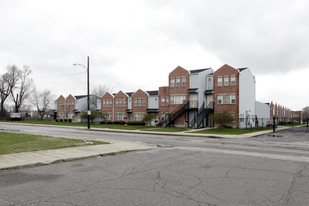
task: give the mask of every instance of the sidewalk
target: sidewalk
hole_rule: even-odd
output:
[[[0,155],[0,171],[2,170],[15,169],[34,166],[44,165],[51,164],[59,162],[69,161],[88,158],[93,157],[101,156],[110,155],[127,152],[139,151],[143,151],[153,149],[154,147],[141,143],[137,142],[115,141],[109,144],[89,146],[85,146],[61,149],[47,150],[28,152],[17,153],[4,155]]]

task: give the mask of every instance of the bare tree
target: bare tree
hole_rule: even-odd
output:
[[[8,66],[7,68],[7,72],[0,77],[0,106],[1,110],[0,119],[4,119],[3,118],[5,114],[5,109],[4,104],[6,100],[9,96],[10,95],[12,90],[16,85],[18,77],[19,74],[18,69],[15,65],[11,66]]]
[[[11,96],[14,103],[14,108],[15,112],[19,112],[20,107],[21,107],[24,102],[29,96],[33,89],[33,81],[31,77],[30,79],[30,74],[32,73],[31,69],[27,66],[24,66],[22,70],[18,69],[17,70],[18,74],[16,84],[16,86],[12,88],[11,92]]]
[[[90,101],[90,107],[93,108],[97,108],[97,102],[106,92],[111,91],[112,87],[111,86],[103,85],[99,85],[101,86],[94,87],[91,92],[92,96],[91,94]]]
[[[112,90],[112,87],[110,86],[104,85],[102,86],[101,84],[100,86],[94,87],[91,92],[92,94],[100,98],[107,92]]]
[[[43,119],[44,117],[47,113],[51,107],[51,105],[53,101],[54,97],[51,92],[50,90],[45,90],[41,92],[38,92],[35,88],[32,93],[31,100],[32,103],[37,109],[39,116]]]
[[[308,106],[304,108],[303,107],[302,113],[302,117],[303,121],[307,121],[305,120],[309,119],[309,106]]]

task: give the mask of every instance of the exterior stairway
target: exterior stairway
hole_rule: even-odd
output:
[[[181,105],[170,114],[169,113],[169,117],[165,120],[163,120],[158,124],[163,127],[168,127],[172,125],[177,118],[184,114],[187,110],[189,106],[189,101],[186,103]]]
[[[203,105],[199,108],[198,113],[196,117],[192,119],[191,123],[190,121],[191,128],[201,128],[202,124],[205,120],[206,118],[209,114],[209,113],[213,112],[213,101],[209,102],[209,103],[205,109],[204,106],[204,102]]]

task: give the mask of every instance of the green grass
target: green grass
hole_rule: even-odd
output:
[[[193,133],[211,134],[225,134],[238,135],[250,133],[260,131],[262,131],[262,128],[260,127],[256,127],[258,128],[254,128],[250,129],[251,128],[246,129],[228,128],[214,128],[208,129],[192,132]],[[268,130],[272,128],[265,128],[264,126],[263,130]]]
[[[151,128],[141,129],[144,131],[152,131],[167,132],[181,132],[191,130],[188,128],[178,128],[174,127],[168,128],[170,127],[166,128],[163,128],[157,127],[155,128]]]
[[[73,147],[89,145],[84,140],[74,139],[59,138],[47,136],[36,135],[16,133],[0,132],[0,154],[6,154],[24,152],[55,149]],[[90,145],[104,144],[108,144],[107,142],[95,141],[91,140],[92,144]]]

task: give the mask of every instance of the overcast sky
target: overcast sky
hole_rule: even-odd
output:
[[[225,64],[235,67],[249,67],[256,79],[256,88],[257,100],[263,102],[275,101],[296,111],[309,105],[308,85],[309,71],[309,1],[305,0],[191,0],[46,0],[0,0],[0,63],[1,73],[5,72],[6,66],[14,64],[18,66],[29,65],[33,71],[32,76],[38,90],[49,89],[57,96],[70,94],[77,95],[86,94],[86,73],[81,67],[73,67],[73,63],[86,64],[87,56],[90,56],[90,71],[91,87],[102,85],[110,85],[114,92],[121,90],[126,92],[135,91],[139,88],[146,90],[157,90],[159,86],[168,86],[168,74],[179,65],[188,70],[212,67],[215,71]]]

